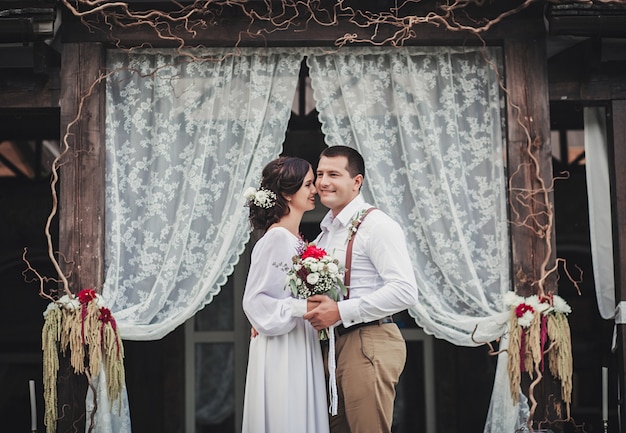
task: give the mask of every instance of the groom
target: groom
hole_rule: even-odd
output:
[[[309,299],[314,307],[304,316],[318,331],[340,322],[336,329],[336,376],[339,400],[337,414],[330,419],[331,433],[391,433],[395,388],[406,361],[406,344],[398,328],[393,322],[392,315],[417,303],[417,286],[402,227],[382,211],[374,209],[366,213],[372,206],[366,203],[359,192],[364,179],[364,162],[362,156],[354,149],[344,146],[331,146],[321,153],[317,171],[316,187],[322,204],[331,209],[320,224],[322,230],[315,243],[342,261],[345,256],[350,263],[345,267],[349,275],[349,294],[338,303],[326,296],[317,295]]]

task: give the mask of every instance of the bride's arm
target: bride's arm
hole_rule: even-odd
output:
[[[290,234],[281,230],[270,230],[257,244],[254,248],[242,303],[244,311],[254,329],[264,335],[279,335],[287,333],[293,329],[307,310],[307,300],[292,298],[290,292],[285,286],[286,280],[286,267],[291,266],[293,254],[296,254],[294,241]]]

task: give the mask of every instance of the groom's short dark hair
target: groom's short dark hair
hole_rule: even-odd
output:
[[[359,174],[365,177],[365,166],[364,159],[358,151],[350,147],[341,145],[334,146],[331,146],[325,149],[321,152],[320,157],[324,156],[330,158],[343,156],[347,158],[347,170],[353,178]]]

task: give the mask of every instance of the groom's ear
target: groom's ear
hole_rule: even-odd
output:
[[[353,178],[354,184],[354,190],[360,190],[361,187],[364,179],[362,174],[358,174]]]

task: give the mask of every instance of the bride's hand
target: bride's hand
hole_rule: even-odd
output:
[[[309,312],[313,309],[317,307],[320,303],[320,301],[316,301],[312,300],[310,299],[311,298],[307,299],[307,312]]]
[[[251,341],[254,338],[259,334],[257,330],[253,327],[251,327],[250,336]]]

